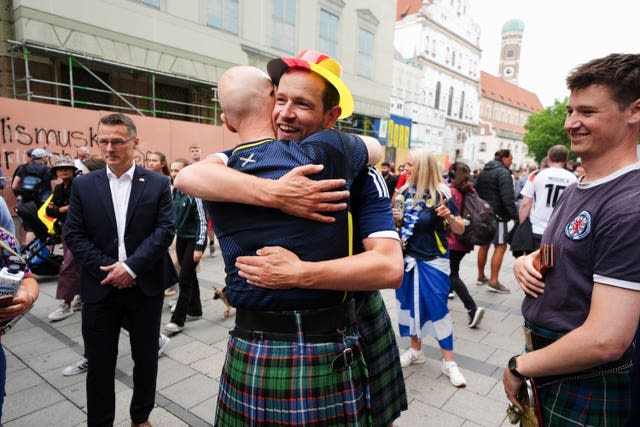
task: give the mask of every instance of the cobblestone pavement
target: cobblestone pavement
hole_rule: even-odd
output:
[[[395,422],[398,427],[411,426],[509,426],[505,411],[507,404],[501,382],[502,368],[510,356],[522,351],[520,303],[523,295],[514,281],[511,269],[513,258],[506,254],[500,280],[513,291],[508,295],[486,292],[485,287],[475,285],[476,267],[475,252],[462,259],[461,275],[478,305],[488,309],[478,329],[467,329],[467,315],[459,299],[450,300],[454,329],[456,359],[468,383],[466,388],[455,389],[440,371],[440,353],[434,340],[425,339],[426,363],[404,369],[410,408]],[[40,277],[41,295],[34,308],[1,340],[7,355],[8,372],[3,420],[6,427],[61,426],[86,426],[85,374],[64,377],[61,369],[80,359],[83,350],[79,312],[64,320],[52,324],[46,316],[58,306],[55,296],[56,280]],[[174,335],[159,363],[156,406],[149,420],[156,426],[211,426],[214,415],[219,376],[225,355],[228,332],[234,322],[234,310],[228,319],[220,319],[225,306],[218,300],[213,300],[213,287],[223,284],[222,258],[218,255],[213,258],[205,257],[199,274],[204,314],[202,319],[190,322],[182,333]],[[122,332],[120,341],[116,377],[116,426],[130,426],[128,407],[132,392],[132,366],[128,336]],[[386,289],[382,294],[395,324],[396,318],[394,292]],[[169,304],[173,299],[168,299],[163,314],[162,325],[170,320]],[[409,346],[409,338],[398,338],[401,350]]]

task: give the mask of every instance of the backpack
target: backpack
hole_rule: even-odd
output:
[[[24,200],[27,201],[33,200],[37,202],[42,202],[42,198],[46,190],[44,179],[44,175],[48,173],[48,168],[44,167],[39,168],[30,164],[25,166],[24,173],[21,179],[21,194]]]
[[[462,234],[457,235],[458,239],[463,243],[469,245],[486,245],[492,242],[495,235],[497,228],[494,222],[495,216],[494,212],[490,204],[479,197],[475,191],[464,196],[462,211],[462,216],[465,221],[466,228]]]

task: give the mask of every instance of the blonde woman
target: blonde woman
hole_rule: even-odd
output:
[[[405,256],[405,271],[401,288],[396,291],[400,335],[411,337],[411,347],[401,355],[401,366],[406,367],[412,364],[424,363],[426,359],[422,351],[421,340],[423,336],[432,336],[438,341],[443,356],[442,371],[454,386],[463,387],[467,383],[454,360],[452,323],[447,304],[450,285],[449,278],[449,265],[446,230],[449,226],[453,232],[460,233],[464,231],[464,224],[453,202],[449,189],[442,181],[439,166],[434,156],[425,150],[412,151],[405,166],[408,176],[407,183],[397,192],[404,197],[404,208],[402,213],[394,208],[394,217],[398,223],[402,221],[400,230]]]

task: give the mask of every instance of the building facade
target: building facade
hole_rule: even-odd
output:
[[[394,43],[396,54],[394,65],[393,91],[391,105],[401,114],[412,119],[411,146],[426,146],[446,163],[465,156],[464,145],[467,139],[477,131],[479,119],[479,105],[480,49],[479,45],[480,29],[468,14],[469,0],[431,0],[421,1],[399,0],[398,5]]]
[[[523,141],[525,132],[524,125],[531,114],[541,111],[543,107],[537,96],[533,93],[505,80],[482,71],[480,81],[481,92],[480,107],[480,124],[477,134],[468,139],[466,143],[465,152],[470,162],[476,167],[486,163],[494,158],[494,153],[499,149],[510,149],[513,155],[513,169],[535,165],[535,161],[528,153],[528,148]]]
[[[0,0],[1,11],[0,32],[3,38],[0,48],[0,96],[81,108],[117,110],[133,114],[219,125],[219,108],[217,104],[216,83],[225,70],[236,65],[252,65],[264,69],[268,60],[282,56],[294,56],[303,49],[316,49],[332,55],[343,65],[343,78],[354,94],[355,114],[340,125],[359,133],[372,133],[373,119],[388,117],[393,50],[393,4],[360,0],[317,0],[301,2],[294,0],[74,0],[43,2],[39,0]]]

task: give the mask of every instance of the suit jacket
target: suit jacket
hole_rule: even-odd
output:
[[[146,296],[156,296],[177,282],[177,275],[167,251],[175,233],[173,206],[170,189],[170,180],[164,176],[136,166],[132,181],[124,235],[127,258],[124,263],[136,274],[136,284]],[[81,265],[81,296],[85,302],[98,302],[105,298],[114,288],[109,285],[99,285],[107,274],[98,267],[110,265],[118,261],[118,238],[116,221],[109,183],[105,168],[75,178],[71,195],[70,206],[64,226],[64,238],[68,247]]]

